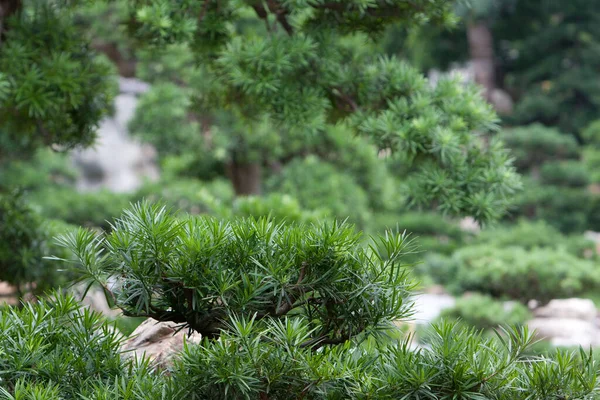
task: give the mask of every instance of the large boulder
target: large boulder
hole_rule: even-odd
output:
[[[538,308],[533,311],[534,316],[537,318],[554,318],[575,319],[593,322],[596,318],[598,313],[592,300],[579,298],[571,298],[569,299],[559,299],[551,300],[547,305]]]
[[[594,303],[588,299],[575,298],[551,300],[546,306],[533,309],[534,319],[528,322],[529,328],[535,330],[538,337],[547,340],[555,346],[562,346],[569,347],[580,346],[587,347],[600,345],[600,328],[597,317],[598,313]]]
[[[548,340],[552,345],[557,346],[573,347],[580,346],[587,347],[592,346],[594,347],[600,345],[600,331],[594,323],[589,321],[567,318],[536,318],[528,322],[529,328],[536,331],[537,338]]]
[[[187,329],[180,329],[180,325],[172,322],[162,322],[149,318],[137,327],[128,339],[123,343],[122,348],[125,355],[140,357],[144,355],[152,360],[155,365],[161,368],[167,368],[171,363],[172,357],[183,349],[184,340],[189,343],[199,343],[201,340],[201,335],[193,332],[190,336]]]

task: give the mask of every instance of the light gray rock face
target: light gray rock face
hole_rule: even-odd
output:
[[[144,355],[149,358],[160,368],[165,368],[169,366],[174,355],[175,355],[183,349],[184,340],[188,343],[199,343],[201,340],[201,335],[197,333],[187,336],[187,329],[182,329],[177,332],[178,328],[178,324],[170,322],[162,322],[149,318],[137,327],[129,338],[122,344],[122,350],[126,356],[137,356],[138,358]]]
[[[135,190],[143,183],[144,179],[156,180],[160,176],[156,162],[156,151],[151,147],[129,137],[127,125],[134,115],[137,104],[137,94],[142,93],[149,87],[146,83],[129,79],[121,78],[120,83],[121,93],[115,99],[115,115],[105,119],[100,124],[96,144],[91,148],[73,152],[73,158],[75,165],[81,169],[82,177],[77,183],[78,189],[85,191],[97,190],[103,188],[116,192],[130,192]]]
[[[579,298],[571,298],[569,299],[559,299],[551,300],[547,305],[535,309],[533,313],[536,318],[555,318],[574,319],[594,322],[598,313],[594,304],[591,300]]]
[[[568,347],[577,346],[587,347],[600,345],[600,325],[598,319],[598,312],[593,302],[589,299],[571,298],[569,299],[552,300],[546,305],[533,310],[534,319],[528,322],[529,328],[535,330],[538,337],[546,339],[556,346],[564,346]]]
[[[412,318],[415,324],[429,324],[439,316],[443,310],[454,306],[456,302],[455,298],[447,294],[439,293],[424,293],[416,296],[413,300],[415,302],[414,307],[415,313]]]
[[[550,341],[553,346],[564,346],[568,347],[579,346],[587,347],[592,346],[596,346],[600,344],[600,332],[597,326],[593,322],[569,318],[536,318],[528,322],[529,328],[536,331],[536,336]]]

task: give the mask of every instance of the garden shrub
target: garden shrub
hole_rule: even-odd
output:
[[[414,350],[408,340],[389,340],[398,331],[392,321],[411,315],[409,296],[413,287],[402,259],[411,246],[404,236],[391,233],[378,239],[379,245],[368,249],[358,245],[359,235],[346,225],[323,223],[311,226],[275,224],[267,220],[238,219],[228,223],[197,216],[177,218],[163,207],[139,204],[126,211],[108,235],[83,230],[64,236],[60,241],[75,252],[74,267],[87,280],[101,283],[124,313],[179,322],[204,335],[201,344],[187,344],[167,374],[132,365],[126,368],[114,358],[114,342],[87,329],[83,340],[65,356],[55,352],[42,365],[50,377],[59,368],[53,362],[59,358],[76,361],[82,357],[102,357],[102,363],[75,363],[88,368],[84,376],[63,374],[51,382],[31,373],[19,377],[20,364],[8,366],[9,391],[27,391],[32,384],[53,393],[38,397],[45,400],[64,390],[67,398],[78,391],[82,398],[100,399],[137,398],[163,399],[192,398],[228,399],[283,398],[391,400],[397,398],[445,399],[462,393],[474,398],[512,399],[587,398],[598,388],[598,370],[591,354],[563,352],[553,360],[525,356],[534,339],[526,327],[512,328],[495,338],[446,322],[434,325],[428,348]],[[67,331],[71,341],[78,336],[70,331],[70,321],[61,320],[50,330]],[[96,352],[92,339],[106,344]],[[36,334],[18,333],[14,336],[25,335],[36,342]],[[14,359],[27,353],[13,350]],[[92,318],[76,318],[81,325]],[[17,315],[13,320],[27,320],[25,315]],[[51,341],[60,343],[65,335]]]
[[[0,186],[8,189],[13,188],[20,188],[25,191],[33,191],[42,189],[50,185],[58,185],[65,186],[74,184],[77,177],[77,172],[71,163],[66,153],[58,153],[49,149],[41,148],[36,151],[29,159],[11,160],[11,163],[0,164],[0,172],[3,178],[0,182]]]
[[[351,176],[337,170],[333,165],[319,160],[312,155],[304,159],[297,159],[288,164],[279,175],[272,176],[267,183],[269,190],[273,192],[284,193],[296,198],[302,207],[310,210],[321,209],[326,209],[330,212],[332,217],[342,220],[347,218],[361,227],[365,227],[369,218],[369,208],[367,195],[363,189],[355,183]]]
[[[230,183],[224,180],[216,180],[209,182],[204,182],[194,179],[181,179],[146,183],[131,197],[136,200],[140,200],[145,199],[151,202],[162,202],[175,209],[192,214],[207,214],[219,217],[228,218],[231,214],[231,206],[234,195],[233,190]]]
[[[49,300],[41,300],[36,304],[23,304],[23,308],[12,307],[0,310],[0,395],[2,399],[50,400],[57,399],[107,398],[134,399],[131,395],[135,387],[138,396],[145,392],[138,389],[147,388],[158,381],[158,375],[151,376],[148,361],[135,362],[122,360],[120,350],[121,337],[116,329],[103,320],[100,314],[83,307],[72,297],[55,293]],[[106,397],[106,389],[113,385],[122,386],[119,397]],[[152,392],[148,390],[146,398],[158,398]]]
[[[29,195],[29,199],[33,207],[39,210],[40,214],[47,218],[61,219],[71,224],[90,227],[94,227],[106,230],[110,229],[110,221],[121,213],[131,202],[131,198],[129,194],[115,193],[105,189],[92,192],[80,192],[71,187],[49,187],[33,192]]]
[[[456,252],[450,257],[430,259],[424,268],[425,272],[444,283],[455,293],[462,293],[466,291],[475,291],[488,294],[494,297],[513,299],[523,302],[534,299],[544,303],[552,299],[577,296],[589,290],[600,288],[600,269],[591,261],[578,258],[561,248],[534,248],[530,250],[515,246],[498,247],[482,244],[464,247]],[[435,273],[443,270],[441,274]]]
[[[542,165],[540,172],[540,176],[542,184],[570,187],[584,187],[588,185],[590,181],[588,172],[584,164],[580,161],[569,160],[567,161],[559,161],[547,162]]]
[[[540,124],[533,124],[504,130],[499,134],[499,138],[506,143],[507,147],[511,149],[511,153],[515,158],[515,165],[522,171],[529,170],[533,167],[538,166],[547,161],[554,160],[577,159],[579,156],[579,147],[576,140],[572,135],[564,134],[555,128],[547,127]]]
[[[233,215],[243,217],[253,217],[257,218],[269,216],[273,221],[283,221],[291,223],[315,223],[326,219],[326,211],[322,210],[303,210],[297,200],[290,196],[285,194],[273,193],[262,197],[256,196],[249,196],[239,197],[234,200],[232,211]]]
[[[155,85],[146,93],[141,96],[134,117],[129,123],[129,131],[134,137],[138,137],[143,141],[153,145],[161,157],[172,154],[181,154],[203,146],[202,132],[199,123],[188,120],[189,108],[192,104],[186,89],[170,83],[161,83]]]
[[[532,317],[527,307],[519,303],[514,302],[510,303],[505,303],[492,298],[491,296],[474,293],[458,298],[454,307],[442,311],[441,317],[449,319],[459,319],[463,322],[479,330],[497,328],[501,326],[509,326],[522,325]]]
[[[579,188],[574,188],[545,185],[541,185],[529,179],[525,184],[526,189],[515,195],[513,209],[511,215],[512,219],[522,217],[537,220],[543,220],[552,226],[564,233],[580,233],[587,229],[588,225],[588,219],[590,215],[590,209],[593,198],[592,194],[586,190]]]
[[[486,244],[493,247],[500,248],[510,246],[518,246],[528,250],[536,248],[548,248],[552,249],[563,248],[573,255],[583,258],[589,258],[595,251],[595,244],[581,235],[564,235],[544,220],[532,221],[521,219],[512,225],[505,225],[483,230],[480,234],[476,236],[473,242],[477,244]]]
[[[0,280],[15,286],[19,297],[23,296],[27,292],[34,295],[39,294],[52,287],[67,282],[67,273],[59,272],[54,262],[43,258],[50,254],[66,256],[65,249],[55,246],[53,237],[59,234],[63,234],[69,229],[68,225],[61,221],[46,221],[30,208],[20,193],[15,192],[11,193],[0,193]]]

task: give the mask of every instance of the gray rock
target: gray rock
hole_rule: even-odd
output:
[[[120,93],[130,94],[134,94],[138,95],[147,92],[150,88],[149,84],[138,79],[121,77],[119,79],[119,89]]]
[[[414,307],[415,313],[413,316],[414,323],[419,324],[428,324],[437,318],[444,309],[453,307],[456,302],[455,298],[446,294],[436,294],[424,293],[416,296],[413,300],[415,302]]]
[[[139,358],[145,355],[152,360],[155,365],[161,368],[167,368],[171,363],[173,356],[183,349],[184,340],[188,343],[199,343],[201,340],[201,335],[197,333],[187,336],[187,329],[182,329],[177,332],[178,328],[178,324],[170,322],[162,322],[149,318],[137,327],[130,337],[123,343],[122,350],[125,356],[135,356]]]
[[[127,125],[133,116],[137,105],[137,98],[132,94],[120,94],[115,100],[115,115],[102,121],[98,131],[98,138],[95,146],[91,148],[73,152],[73,158],[75,165],[81,169],[82,177],[77,183],[78,190],[91,191],[103,188],[116,192],[131,192],[137,189],[145,179],[158,180],[159,172],[156,162],[156,152],[151,146],[142,144],[128,136]]]
[[[529,328],[536,331],[536,335],[551,342],[555,346],[564,346],[568,347],[575,346],[584,346],[582,347],[596,346],[600,344],[600,332],[593,322],[589,321],[581,320],[570,318],[536,318],[528,322]]]
[[[559,299],[551,300],[547,305],[538,308],[533,311],[534,316],[537,318],[550,318],[575,319],[592,322],[597,318],[597,311],[593,302],[590,299],[574,298],[569,299]]]

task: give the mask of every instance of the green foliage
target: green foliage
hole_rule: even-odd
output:
[[[24,304],[21,309],[11,308],[1,310],[0,315],[0,369],[2,373],[0,377],[0,398],[13,400],[20,399],[30,399],[49,400],[57,399],[106,398],[99,395],[104,394],[100,387],[121,384],[120,379],[132,381],[130,389],[142,387],[145,380],[149,382],[157,377],[150,377],[149,363],[143,361],[139,363],[122,362],[120,352],[120,336],[114,328],[106,323],[99,314],[81,306],[74,298],[55,294],[52,300],[43,300],[36,304]],[[125,395],[128,391],[121,391],[122,399],[134,399]]]
[[[29,194],[29,200],[31,205],[37,209],[43,217],[59,219],[75,225],[100,228],[106,230],[110,229],[109,221],[120,214],[130,203],[130,199],[128,195],[111,192],[107,190],[102,190],[94,192],[79,192],[71,187],[48,187]]]
[[[353,136],[352,131],[343,125],[336,125],[328,128],[316,141],[311,151],[323,160],[332,164],[339,170],[351,175],[359,186],[363,188],[369,198],[369,207],[376,211],[391,210],[396,210],[403,205],[399,190],[400,185],[394,180],[384,157],[379,155],[376,148],[368,139],[358,136]]]
[[[498,247],[483,244],[464,247],[457,251],[450,257],[430,257],[424,269],[428,274],[446,284],[454,292],[476,291],[496,297],[504,297],[525,302],[534,298],[543,303],[555,298],[573,297],[590,290],[597,290],[600,284],[600,271],[594,263],[574,256],[564,249],[536,248],[528,250],[518,246]]]
[[[600,150],[594,147],[590,146],[583,147],[582,156],[582,160],[587,170],[588,176],[591,183],[596,184],[600,183]]]
[[[188,111],[191,101],[185,89],[169,83],[156,84],[146,93],[140,97],[134,117],[129,124],[129,130],[133,136],[138,136],[143,141],[152,144],[157,150],[161,157],[170,154],[180,154],[191,151],[195,148],[201,149],[203,145],[202,134],[200,126],[197,122],[189,121]]]
[[[208,214],[217,217],[226,218],[231,215],[231,206],[234,195],[231,186],[226,181],[220,180],[216,180],[208,183],[190,179],[179,179],[170,181],[161,181],[153,183],[147,183],[140,188],[132,197],[136,200],[140,200],[145,199],[151,202],[162,202],[175,209],[192,214]],[[120,214],[120,212],[113,216],[114,217]]]
[[[23,295],[28,291],[35,295],[44,291],[65,281],[66,275],[56,270],[56,266],[50,261],[42,258],[52,252],[56,254],[66,256],[64,250],[53,245],[52,239],[53,235],[63,234],[69,227],[59,221],[43,221],[25,202],[21,193],[0,194],[0,280],[16,286],[19,296]]]
[[[193,90],[194,108],[209,111],[227,110],[227,118],[216,117],[211,123],[217,131],[213,138],[228,137],[227,152],[234,163],[259,162],[273,156],[287,159],[301,154],[306,143],[328,131],[334,123],[345,124],[349,130],[373,141],[378,149],[393,152],[409,166],[408,188],[415,204],[433,206],[448,213],[472,215],[483,221],[494,219],[505,211],[509,198],[519,185],[508,156],[497,143],[485,147],[476,132],[487,134],[494,130],[496,117],[474,87],[464,88],[459,82],[441,81],[433,89],[419,72],[395,58],[382,57],[377,48],[378,33],[394,22],[409,26],[431,23],[451,24],[454,20],[448,1],[418,1],[418,6],[408,8],[403,1],[347,2],[342,4],[295,2],[274,2],[269,6],[253,2],[187,2],[183,5],[148,0],[136,5],[131,33],[154,48],[174,51],[188,48],[194,54],[198,65],[192,67],[202,78],[182,76]],[[375,207],[385,206],[390,196],[373,194],[371,202]],[[359,184],[371,191],[379,181],[360,177]],[[181,64],[167,62],[166,71],[174,71],[193,62],[186,61]]]
[[[516,105],[512,120],[521,123],[539,121],[547,125],[557,126],[564,132],[579,134],[589,123],[597,118],[598,96],[600,88],[594,81],[594,72],[600,64],[600,59],[597,55],[598,43],[598,25],[599,17],[595,11],[596,3],[583,0],[578,0],[567,3],[558,3],[551,0],[542,0],[535,2],[517,1],[511,13],[505,14],[505,18],[499,20],[496,33],[510,43],[499,53],[506,71],[505,84],[520,93],[520,100]],[[521,29],[513,29],[517,25]]]
[[[417,243],[416,251],[411,254],[407,254],[406,259],[413,263],[417,264],[421,262],[425,256],[432,252],[449,255],[460,247],[468,235],[460,229],[458,225],[438,214],[422,212],[409,212],[402,214],[380,213],[374,213],[369,222],[369,228],[371,232],[383,232],[389,229],[395,229],[410,233]],[[421,275],[420,279],[428,279],[428,277]],[[421,270],[417,265],[417,271]]]
[[[579,161],[558,161],[544,163],[541,169],[540,174],[541,181],[543,184],[564,186],[569,187],[584,187],[588,185],[589,181],[588,172],[584,164]]]
[[[25,151],[30,151],[41,145],[58,145],[68,148],[81,144],[90,145],[95,137],[95,128],[101,118],[109,109],[115,89],[114,79],[109,78],[114,70],[106,60],[97,56],[90,48],[85,38],[73,23],[72,14],[62,5],[38,4],[27,6],[30,2],[25,2],[26,8],[6,20],[6,37],[0,46],[0,101],[1,157],[5,159],[17,155],[22,157]]]
[[[441,318],[459,319],[463,322],[477,329],[495,329],[501,326],[509,326],[522,325],[531,318],[531,314],[525,305],[518,303],[506,303],[498,301],[487,295],[483,295],[475,293],[466,295],[458,299],[454,307],[442,311]]]
[[[402,257],[409,243],[404,236],[389,235],[380,239],[378,252],[370,251],[359,246],[360,236],[351,227],[336,223],[322,223],[312,228],[274,223],[264,219],[223,222],[210,218],[189,216],[179,220],[162,207],[139,204],[124,212],[123,217],[115,221],[113,232],[100,236],[90,231],[82,230],[62,237],[60,243],[74,252],[77,268],[86,280],[107,286],[107,279],[116,279],[112,292],[116,304],[129,316],[150,316],[157,319],[185,323],[207,337],[219,337],[227,315],[255,315],[259,318],[281,318],[289,313],[309,319],[311,334],[304,345],[310,347],[343,342],[368,329],[381,329],[393,321],[406,315],[408,290],[413,286],[407,279]]]
[[[582,132],[582,136],[586,143],[592,145],[596,146],[600,145],[600,120],[595,120],[588,125]]]
[[[333,217],[342,220],[347,218],[361,226],[365,226],[369,217],[369,211],[367,195],[361,187],[356,184],[350,175],[337,171],[335,167],[312,156],[302,159],[297,159],[288,164],[279,175],[273,175],[266,185],[270,191],[288,194],[297,199],[301,206],[308,209],[327,209]]]
[[[0,397],[9,400],[23,399],[52,400],[58,398],[67,399],[114,400],[199,398],[222,399],[288,398],[329,399],[359,399],[390,400],[400,397],[439,400],[458,395],[465,399],[493,398],[503,400],[516,400],[558,398],[592,398],[597,388],[598,370],[592,355],[584,352],[558,352],[554,359],[527,357],[534,339],[526,328],[507,330],[496,338],[485,336],[476,330],[459,328],[456,324],[444,323],[433,326],[429,349],[413,350],[409,339],[377,346],[365,341],[361,346],[348,342],[340,346],[323,348],[318,352],[298,345],[311,336],[311,331],[300,317],[273,319],[230,318],[219,340],[205,340],[199,345],[187,344],[167,375],[151,368],[148,362],[123,361],[119,353],[119,334],[96,314],[78,305],[73,298],[58,295],[54,300],[26,306],[20,310],[10,308],[2,311],[0,318],[3,334],[0,338],[0,363],[3,373],[0,379]]]
[[[499,134],[499,138],[506,143],[507,147],[511,149],[512,153],[515,158],[515,165],[521,170],[529,171],[532,167],[538,166],[546,161],[555,160],[574,159],[578,158],[578,145],[575,139],[571,136],[563,134],[555,128],[549,128],[539,124],[532,124],[530,125],[504,130]]]
[[[536,181],[528,180],[526,185],[527,189],[515,196],[514,203],[514,208],[511,215],[513,218],[524,217],[532,219],[540,219],[545,221],[559,230],[564,233],[580,233],[587,229],[589,224],[588,219],[592,216],[591,209],[593,197],[591,193],[580,188],[574,188],[546,185],[539,185]]]
[[[290,196],[276,193],[273,193],[263,197],[253,196],[235,198],[233,205],[232,215],[243,217],[255,217],[253,218],[268,217],[275,221],[284,221],[290,223],[316,223],[320,221],[326,220],[326,212],[323,210],[306,210],[302,208],[297,200]]]
[[[551,225],[544,221],[530,221],[523,219],[519,219],[516,224],[508,226],[500,226],[493,229],[488,229],[484,230],[475,238],[474,243],[499,248],[517,246],[530,250],[537,248],[555,249],[559,247],[580,258],[587,258],[589,253],[595,252],[595,243],[579,235],[566,236]]]
[[[17,187],[27,191],[37,190],[50,185],[69,185],[74,183],[77,176],[75,169],[70,164],[68,157],[63,153],[58,153],[46,148],[39,149],[26,160],[21,160],[15,159],[10,162],[0,166],[0,172],[2,176],[0,183],[0,189],[9,190]]]

